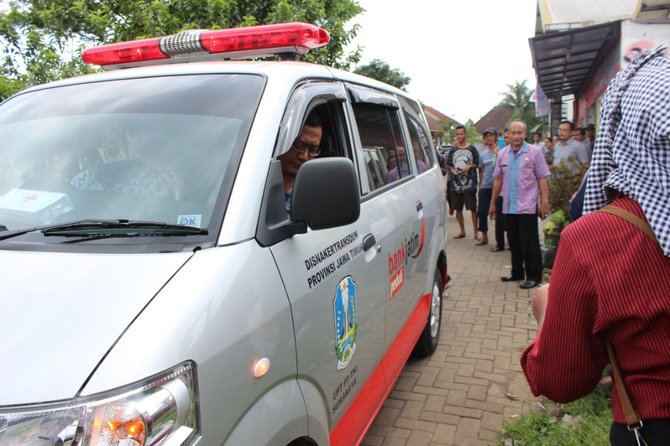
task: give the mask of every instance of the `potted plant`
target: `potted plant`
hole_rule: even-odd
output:
[[[573,165],[567,165],[562,163],[557,166],[550,166],[551,176],[549,183],[549,203],[551,211],[550,215],[543,225],[544,241],[544,256],[543,261],[545,269],[551,270],[562,230],[570,223],[568,216],[568,208],[569,200],[579,187],[588,165],[582,165],[576,173]]]

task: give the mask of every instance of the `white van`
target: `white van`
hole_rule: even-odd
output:
[[[411,353],[428,355],[436,348],[440,330],[443,288],[447,274],[444,184],[421,106],[402,91],[362,76],[296,61],[232,61],[227,59],[291,50],[300,52],[327,43],[328,33],[311,25],[295,23],[228,30],[189,32],[170,37],[103,46],[85,52],[85,59],[113,70],[30,88],[0,104],[0,303],[0,445],[259,445],[302,446],[359,444]],[[287,191],[281,155],[308,149],[314,158],[301,165],[292,188]],[[295,144],[307,115],[317,114],[322,132],[319,144],[307,147]]]

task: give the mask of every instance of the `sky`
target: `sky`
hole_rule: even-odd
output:
[[[508,90],[507,85],[525,80],[530,89],[534,89],[536,83],[528,39],[534,36],[537,0],[413,0],[407,1],[371,0],[357,0],[366,11],[351,21],[362,25],[354,42],[363,48],[362,59],[358,65],[365,65],[373,59],[380,59],[412,79],[405,89],[417,99],[462,123],[471,118],[475,123],[502,99],[502,93]]]

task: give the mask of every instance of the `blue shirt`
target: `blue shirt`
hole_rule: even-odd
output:
[[[487,148],[485,148],[480,154],[479,164],[479,168],[483,170],[483,178],[479,189],[492,189],[493,187],[494,177],[493,173],[494,173],[495,164],[497,155]]]
[[[550,172],[544,158],[542,151],[535,146],[525,143],[516,151],[512,150],[511,146],[507,146],[499,152],[494,171],[494,176],[502,179],[503,214],[536,214],[538,210],[540,192],[538,180],[549,176]]]

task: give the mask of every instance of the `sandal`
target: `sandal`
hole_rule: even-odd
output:
[[[478,242],[474,243],[474,245],[479,246],[486,245],[488,244],[488,240],[479,240]]]
[[[499,252],[504,250],[504,248],[499,248],[496,246],[490,249],[491,252]]]
[[[460,234],[455,236],[454,235],[453,239],[459,239],[464,238],[467,236],[464,234]]]

